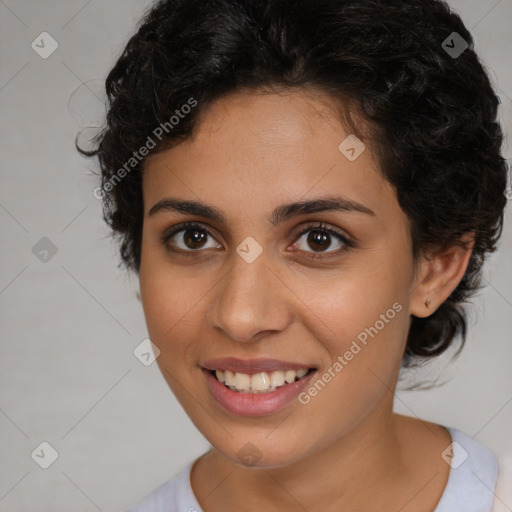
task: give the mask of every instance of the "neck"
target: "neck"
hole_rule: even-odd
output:
[[[315,452],[290,465],[276,468],[241,467],[213,449],[195,463],[191,476],[192,486],[205,511],[225,509],[254,510],[265,507],[266,512],[288,509],[299,504],[307,510],[332,510],[335,503],[343,506],[338,510],[369,509],[377,504],[382,504],[387,495],[391,502],[396,484],[406,478],[406,465],[402,459],[404,451],[400,441],[398,417],[392,413],[392,403],[388,403],[357,425],[348,433],[335,440],[327,439],[323,448],[314,447]]]

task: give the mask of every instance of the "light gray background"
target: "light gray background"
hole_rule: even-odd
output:
[[[94,163],[80,158],[73,147],[77,131],[97,122],[104,111],[102,83],[148,3],[137,0],[0,0],[0,75],[1,159],[0,218],[1,238],[0,300],[1,316],[0,403],[0,512],[124,511],[209,447],[178,405],[155,365],[144,367],[133,355],[134,348],[147,336],[141,305],[135,295],[139,284],[117,268],[118,253],[101,218],[101,204],[92,194],[99,181],[90,171],[97,170]],[[448,382],[443,387],[425,392],[398,392],[396,410],[460,429],[500,454],[512,453],[512,380],[510,366],[512,351],[512,257],[511,208],[499,252],[489,262],[486,277],[490,284],[475,302],[471,333],[464,353],[453,365],[444,357],[418,375],[423,378],[439,375]],[[457,9],[476,38],[476,49],[487,66],[503,100],[501,115],[509,141],[503,153],[511,157],[512,111],[511,29],[512,0],[454,0],[449,3]],[[60,455],[50,469],[40,469],[30,454],[42,441],[48,441]],[[60,46],[48,59],[42,59],[30,46],[42,31],[48,31]],[[32,248],[44,236],[54,243],[59,251],[45,264],[32,253]]]

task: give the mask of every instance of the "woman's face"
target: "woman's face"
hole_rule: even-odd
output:
[[[338,120],[334,103],[325,95],[299,90],[285,94],[234,93],[215,102],[204,113],[192,138],[147,160],[143,180],[144,219],[140,276],[141,296],[150,338],[161,352],[157,361],[166,380],[192,421],[214,447],[235,463],[271,467],[286,466],[368,432],[375,432],[391,414],[393,393],[407,337],[415,281],[408,219],[399,206],[393,188],[383,179],[368,144],[363,152],[350,136]],[[239,388],[265,387],[269,381],[277,387],[276,391],[256,394],[229,390],[206,369],[237,370],[238,375],[229,375]],[[281,371],[316,368],[296,383],[283,386]],[[321,200],[338,201],[342,207],[327,209],[312,203],[309,209],[284,206]],[[203,211],[185,209],[185,202],[205,204]],[[248,365],[232,366],[223,358],[234,358]],[[218,219],[206,214],[206,206],[220,214]],[[182,223],[195,223],[196,227],[178,228]]]

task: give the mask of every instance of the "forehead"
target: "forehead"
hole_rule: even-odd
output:
[[[167,194],[218,205],[220,210],[237,215],[254,215],[255,211],[269,212],[286,197],[290,202],[326,195],[339,195],[367,205],[370,210],[391,211],[398,206],[393,188],[383,177],[371,149],[371,140],[367,140],[362,153],[354,160],[350,160],[339,147],[351,134],[341,121],[339,109],[344,107],[326,95],[313,91],[298,90],[279,94],[254,92],[234,93],[217,100],[202,112],[191,137],[174,147],[146,159],[143,181],[143,190],[146,215],[153,204]]]

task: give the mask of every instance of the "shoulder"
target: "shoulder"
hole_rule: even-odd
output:
[[[160,486],[147,496],[137,505],[126,512],[201,512],[201,509],[193,493],[190,483],[190,472],[194,462],[190,462],[177,474],[172,478]]]
[[[434,512],[451,512],[455,510],[463,510],[467,512],[490,512],[494,500],[499,470],[499,466],[496,456],[488,449],[478,442],[457,429],[446,427],[452,438],[452,442],[444,451],[441,456],[450,466],[449,478],[444,492]]]
[[[492,512],[510,512],[512,505],[512,451],[499,457],[499,472],[496,490],[496,495]]]

